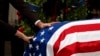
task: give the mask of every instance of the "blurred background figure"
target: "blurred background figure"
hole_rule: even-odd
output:
[[[95,18],[100,18],[100,3],[99,5],[100,1],[98,0],[86,0],[89,12],[88,10],[88,16],[87,17],[88,19]]]
[[[47,0],[43,5],[43,11],[47,19],[48,17],[50,20],[51,21],[57,21],[57,17],[60,16],[62,8],[62,0]]]

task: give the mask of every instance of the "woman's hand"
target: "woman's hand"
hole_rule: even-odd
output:
[[[32,40],[33,36],[29,36],[22,39],[24,40],[24,41],[29,43],[30,41],[31,38]]]
[[[18,30],[17,31],[15,34],[15,35],[24,40],[24,41],[29,43],[30,39],[34,38],[32,37],[34,36],[27,36],[23,33]]]

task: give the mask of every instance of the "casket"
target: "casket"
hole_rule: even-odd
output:
[[[35,36],[30,42],[26,48],[24,52],[23,56],[100,56],[100,19],[93,19],[89,20],[84,20],[76,21],[68,22],[66,21],[58,23],[55,24],[50,27],[42,29],[36,34],[35,35]]]

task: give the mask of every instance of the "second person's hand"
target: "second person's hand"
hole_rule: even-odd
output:
[[[59,22],[55,22],[45,23],[41,21],[39,21],[36,26],[37,26],[42,29],[42,28],[49,27],[54,24],[56,23],[60,23]]]

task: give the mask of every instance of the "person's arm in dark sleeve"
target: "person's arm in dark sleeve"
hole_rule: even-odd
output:
[[[49,27],[53,24],[58,22],[54,22],[46,23],[42,22],[34,13],[33,10],[30,9],[24,1],[25,0],[9,0],[12,5],[19,11],[26,17],[27,17],[27,18],[30,22],[32,26],[32,24],[38,27],[38,28],[42,28]],[[35,28],[36,28],[36,27],[35,26]]]
[[[16,9],[22,13],[22,16],[23,14],[26,18],[27,16],[27,18],[30,22],[31,23],[35,24],[36,21],[40,19],[34,14],[33,10],[28,7],[26,3],[22,0],[10,0],[10,2]]]
[[[0,35],[5,36],[9,36],[9,37],[15,34],[17,30],[18,29],[13,28],[12,26],[7,23],[6,23],[1,20],[0,21]]]
[[[7,37],[11,38],[11,36],[17,36],[27,42],[29,42],[30,39],[32,39],[32,37],[29,37],[27,36],[23,33],[19,31],[7,23],[4,22],[0,20],[0,36],[6,37],[4,39]]]

